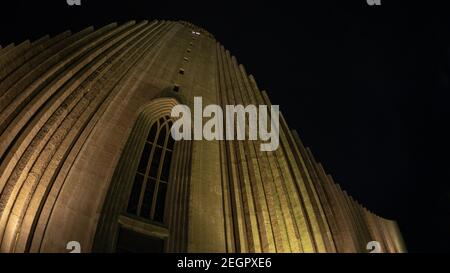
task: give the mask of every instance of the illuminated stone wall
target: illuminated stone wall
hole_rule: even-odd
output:
[[[344,192],[324,170],[281,117],[280,146],[275,152],[260,152],[260,141],[197,141],[177,143],[175,147],[163,226],[158,227],[130,220],[123,215],[123,204],[126,200],[127,172],[134,172],[132,162],[140,155],[133,145],[139,134],[137,121],[165,111],[170,112],[169,106],[181,103],[192,106],[194,96],[202,96],[204,105],[209,104],[270,104],[267,94],[258,88],[254,78],[248,75],[243,66],[206,31],[186,22],[151,21],[121,23],[111,24],[96,30],[90,27],[76,33],[67,31],[53,37],[47,36],[35,41],[0,47],[0,252],[67,252],[66,245],[70,240],[80,242],[82,252],[99,251],[114,251],[114,229],[122,225],[139,232],[164,239],[166,251],[209,252],[367,252],[367,242],[379,241],[382,252],[402,252],[406,250],[396,223],[373,214]]]

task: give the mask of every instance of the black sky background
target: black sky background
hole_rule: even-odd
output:
[[[448,125],[449,101],[449,35],[450,17],[445,13],[446,9],[424,1],[417,4],[410,1],[382,1],[382,6],[368,6],[365,0],[351,1],[299,1],[297,5],[275,1],[271,4],[249,1],[234,2],[230,1],[104,1],[82,0],[82,7],[69,7],[64,0],[52,1],[15,1],[6,5],[6,1],[0,1],[0,44],[4,46],[12,42],[19,43],[27,39],[34,40],[46,34],[54,35],[68,29],[75,32],[91,25],[99,27],[112,22],[148,19],[187,20],[208,30],[254,75],[261,89],[267,90],[273,103],[279,105],[290,126],[298,131],[304,143],[311,148],[316,157],[339,184],[364,205],[379,215],[398,221],[410,252],[425,252],[448,251],[450,242],[450,202]]]

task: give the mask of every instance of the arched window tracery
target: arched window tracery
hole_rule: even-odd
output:
[[[169,116],[164,116],[152,124],[144,145],[144,148],[140,158],[128,204],[127,213],[135,215],[139,217],[158,222],[163,222],[166,196],[168,186],[170,166],[173,153],[174,141],[170,134],[170,130],[173,123]]]

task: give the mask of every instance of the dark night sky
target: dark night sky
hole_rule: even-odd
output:
[[[297,129],[305,144],[311,148],[316,157],[341,186],[364,205],[381,216],[398,220],[410,252],[448,251],[450,242],[450,190],[448,129],[450,56],[449,37],[450,17],[445,18],[445,8],[429,7],[426,0],[415,6],[409,1],[396,1],[397,7],[385,0],[380,7],[368,6],[365,0],[351,1],[309,1],[317,4],[300,1],[298,6],[283,4],[278,0],[271,6],[259,2],[242,1],[238,2],[222,1],[223,5],[217,5],[218,1],[172,1],[166,4],[161,1],[114,1],[82,0],[82,7],[68,7],[64,1],[15,1],[14,7],[5,7],[5,1],[1,1],[0,45],[41,37],[46,34],[56,34],[68,29],[76,31],[90,25],[101,26],[114,21],[123,22],[133,19],[150,19],[187,20],[207,29],[246,66],[248,72],[254,75],[261,89],[267,90],[274,104],[278,104],[291,127]]]

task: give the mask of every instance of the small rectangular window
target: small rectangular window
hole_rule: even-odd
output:
[[[179,69],[179,74],[184,75],[185,74],[185,70],[182,68]]]
[[[179,92],[180,86],[176,84],[175,84],[173,88],[173,91],[178,92]]]
[[[189,60],[189,58],[185,57],[184,56],[184,61],[188,62]]]

